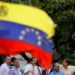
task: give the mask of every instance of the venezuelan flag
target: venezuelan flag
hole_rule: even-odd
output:
[[[39,62],[41,66],[47,69],[49,68],[52,63],[52,53],[53,45],[53,41],[48,39],[49,38],[50,38],[54,35],[55,31],[55,25],[51,19],[44,11],[37,8],[24,5],[12,4],[4,2],[0,2],[0,54],[15,54],[23,52],[28,52],[30,53],[37,58],[40,62]]]

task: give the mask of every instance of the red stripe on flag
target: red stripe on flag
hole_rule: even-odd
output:
[[[13,54],[11,55],[17,54],[23,52],[29,52],[30,53],[39,60],[40,65],[46,69],[49,69],[52,63],[52,53],[46,52],[46,51],[41,49],[38,47],[28,43],[16,40],[2,39],[0,37],[0,54]]]

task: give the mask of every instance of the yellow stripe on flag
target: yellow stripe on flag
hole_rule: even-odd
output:
[[[8,3],[4,2],[0,2],[0,20],[6,21],[13,22],[25,25],[36,28],[40,30],[41,30],[47,34],[49,38],[53,36],[55,32],[55,25],[51,19],[43,10],[33,7],[25,5],[15,4]]]

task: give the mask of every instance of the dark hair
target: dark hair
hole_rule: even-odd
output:
[[[3,58],[4,61],[7,57],[10,57],[8,55],[4,55]]]
[[[33,57],[29,59],[29,63],[30,62],[35,58]]]
[[[69,65],[70,61],[67,59],[62,59],[66,61],[64,62],[67,62]]]
[[[13,63],[15,60],[19,60],[15,57],[12,57],[11,60]]]
[[[29,59],[28,63],[29,63],[36,57],[33,57]]]

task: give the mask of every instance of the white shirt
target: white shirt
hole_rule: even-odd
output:
[[[9,75],[21,75],[21,72],[19,68],[17,68],[14,66],[13,68],[9,70]]]
[[[75,66],[68,66],[67,70],[66,68],[65,70],[64,68],[61,64],[60,68],[62,72],[63,71],[65,75],[73,75],[73,74],[75,71]]]
[[[40,72],[42,75],[42,69],[40,67],[36,66],[34,68],[34,75],[40,75]]]
[[[38,71],[37,66],[33,66],[32,64],[29,64],[25,66],[24,74],[27,72],[29,72],[28,75],[40,75],[39,72],[40,69],[41,74],[42,72],[41,68],[39,68],[39,69]]]
[[[5,63],[1,65],[0,70],[0,75],[9,75],[9,66]]]

